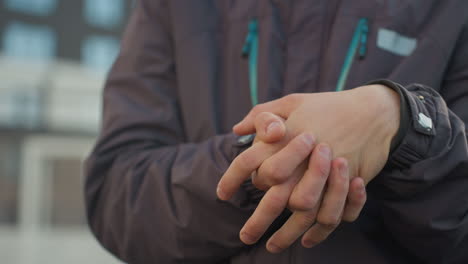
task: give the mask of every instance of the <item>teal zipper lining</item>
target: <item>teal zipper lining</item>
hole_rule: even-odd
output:
[[[336,91],[343,91],[345,87],[347,79],[355,57],[359,48],[359,58],[361,59],[365,57],[367,50],[368,26],[368,18],[361,18],[359,21],[355,31],[344,62],[338,81],[336,88]]]
[[[242,50],[242,57],[248,57],[249,69],[249,81],[251,101],[253,106],[258,105],[258,82],[257,78],[258,74],[258,23],[257,19],[252,19],[249,24],[248,30],[248,34],[246,38],[245,43]]]
[[[249,70],[249,82],[251,101],[253,106],[258,105],[258,47],[258,23],[257,19],[252,19],[249,24],[248,29],[248,33],[242,51],[242,56],[248,58]],[[355,31],[344,62],[338,81],[336,88],[336,91],[343,91],[345,87],[348,76],[357,52],[359,51],[359,58],[363,59],[367,52],[367,45],[369,28],[368,26],[368,18],[361,18],[359,21]]]

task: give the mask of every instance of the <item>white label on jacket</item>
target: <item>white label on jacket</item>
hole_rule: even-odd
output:
[[[428,129],[432,129],[433,128],[433,124],[432,119],[428,117],[422,113],[419,113],[419,119],[418,121],[420,125],[424,128]]]
[[[402,56],[410,56],[417,46],[417,39],[404,36],[394,31],[383,28],[380,28],[378,32],[377,39],[377,46],[382,49],[395,54]]]

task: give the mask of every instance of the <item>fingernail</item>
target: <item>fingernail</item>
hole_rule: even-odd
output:
[[[320,154],[324,157],[328,159],[331,159],[331,152],[330,148],[326,145],[321,145],[320,149],[319,150]]]
[[[280,247],[276,246],[276,245],[271,243],[269,244],[268,245],[268,250],[272,253],[278,253],[282,251]]]
[[[340,169],[340,173],[341,171],[342,176],[347,177],[348,173],[348,162],[346,161],[344,161],[341,166]]]
[[[219,199],[224,200],[225,200],[226,195],[218,185],[216,192]]]
[[[303,141],[307,146],[311,147],[314,144],[315,140],[315,139],[312,135],[308,134],[303,134],[302,139],[303,137]]]
[[[256,238],[250,235],[245,232],[241,232],[241,239],[244,243],[249,245],[254,243],[256,242]]]
[[[304,240],[303,242],[303,246],[307,248],[311,248],[315,246],[316,244],[316,243],[310,240]]]
[[[274,122],[270,124],[267,128],[266,133],[268,134],[272,133],[272,131],[276,128],[280,126],[281,125],[277,122]]]
[[[364,193],[365,191],[365,186],[363,181],[359,186],[358,190],[360,193]]]
[[[359,188],[359,192],[362,194],[366,193],[365,192],[365,188],[362,184]]]

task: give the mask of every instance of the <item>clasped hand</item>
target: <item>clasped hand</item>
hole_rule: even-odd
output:
[[[267,248],[270,252],[277,253],[288,247],[302,236],[302,246],[312,247],[324,240],[343,221],[354,221],[358,216],[366,200],[365,185],[378,174],[387,161],[391,141],[395,135],[399,125],[399,95],[385,86],[373,85],[336,93],[294,94],[257,106],[233,129],[239,136],[257,132],[254,144],[238,156],[232,163],[218,184],[218,197],[222,200],[227,200],[232,196],[244,181],[251,177],[254,186],[266,192],[255,211],[240,231],[240,239],[247,244],[253,244],[257,242],[276,218],[288,207],[293,213],[285,224],[268,239]]]

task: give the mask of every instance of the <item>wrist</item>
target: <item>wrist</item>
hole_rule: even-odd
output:
[[[396,136],[393,137],[391,144],[391,150],[390,154],[392,154],[401,144],[407,133],[411,120],[411,115],[408,104],[408,100],[405,94],[403,86],[399,85],[399,84],[389,80],[383,79],[379,80],[375,80],[368,83],[368,85],[373,84],[379,84],[389,88],[396,92],[399,96],[400,102],[400,121],[399,128],[397,132]]]
[[[401,99],[399,93],[392,89],[382,84],[373,84],[360,87],[356,90],[364,100],[363,102],[368,102],[367,106],[370,108],[366,111],[371,111],[373,114],[373,118],[372,122],[376,125],[377,133],[383,141],[381,142],[388,146],[389,154],[390,152],[392,143],[397,136],[400,126],[400,109]]]

